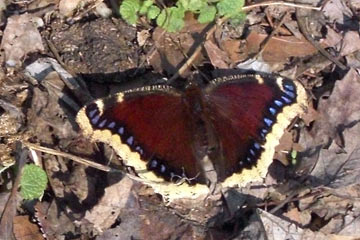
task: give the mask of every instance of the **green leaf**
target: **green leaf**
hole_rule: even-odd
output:
[[[198,21],[201,23],[206,23],[210,22],[214,20],[216,15],[216,8],[213,6],[208,6],[200,10],[200,13],[198,17]]]
[[[201,9],[206,7],[208,4],[207,5],[207,0],[179,0],[176,5],[179,7],[183,8],[185,11],[189,11],[197,13],[197,12],[201,11]]]
[[[296,157],[297,159],[297,151],[296,150],[292,150],[290,154],[291,156],[291,163],[294,165],[296,165],[297,161]]]
[[[176,4],[176,6],[180,7],[178,8],[183,8],[185,11],[189,9],[189,4],[190,0],[178,0]]]
[[[178,31],[182,29],[185,23],[184,22],[185,10],[181,7],[173,7],[169,8],[163,9],[159,15],[156,20],[157,24],[165,29],[169,32],[174,32]]]
[[[166,17],[166,12],[164,8],[158,16],[156,20],[156,24],[161,27],[163,27],[165,25]]]
[[[135,24],[138,18],[138,16],[137,14],[140,9],[140,1],[138,0],[124,0],[121,4],[120,9],[120,13],[122,17],[127,23],[131,24]]]
[[[153,1],[151,0],[145,0],[142,4],[139,10],[139,12],[141,15],[145,15],[148,11],[150,6],[154,5],[153,4]]]
[[[149,7],[147,14],[147,18],[150,19],[154,19],[159,15],[160,11],[160,10],[157,6],[153,5]]]
[[[22,174],[20,183],[21,189],[21,194],[24,199],[31,199],[40,198],[43,194],[46,188],[48,180],[45,171],[41,168],[33,164],[29,164],[24,166]]]
[[[204,8],[207,6],[207,1],[201,0],[190,0],[189,5],[189,9],[187,10],[194,12],[202,11],[200,10]]]
[[[246,13],[242,11],[237,14],[233,16],[231,16],[230,23],[234,25],[238,25],[244,23],[244,22],[246,19]]]
[[[217,6],[218,11],[219,15],[223,16],[227,16],[230,17],[239,13],[244,5],[244,0],[222,0],[218,2],[216,6]]]

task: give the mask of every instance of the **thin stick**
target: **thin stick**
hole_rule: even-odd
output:
[[[260,45],[261,49],[256,55],[254,58],[255,59],[261,55],[264,51],[265,49],[268,45],[270,41],[273,37],[279,30],[283,24],[288,14],[288,12],[286,12],[282,17],[280,21],[280,22],[271,33]]]
[[[337,65],[340,69],[344,70],[348,69],[348,67],[342,63],[335,57],[333,56],[328,52],[313,38],[308,30],[308,17],[303,15],[303,14],[300,9],[297,9],[296,12],[296,16],[298,25],[300,30],[305,38],[306,39],[324,56],[331,61]]]
[[[243,7],[242,10],[244,11],[248,11],[252,9],[257,7],[270,6],[280,5],[281,6],[286,6],[290,7],[307,9],[319,11],[321,10],[321,7],[315,7],[310,5],[304,4],[294,3],[279,1],[268,1],[260,3],[259,3]]]
[[[53,155],[62,157],[70,159],[81,164],[95,168],[102,171],[109,172],[114,170],[110,167],[100,164],[94,162],[74,155],[62,152],[52,149],[40,146],[27,142],[23,142],[23,144],[27,147],[31,149],[37,150],[41,152],[48,153]]]
[[[120,172],[124,173],[128,177],[133,180],[144,183],[150,183],[154,184],[158,182],[156,182],[138,177],[125,172],[114,169],[108,166],[107,166],[100,164],[94,162],[74,155],[62,152],[52,149],[46,147],[38,146],[38,145],[27,142],[23,142],[23,144],[27,147],[32,150],[36,150],[42,152],[62,157],[67,158],[81,164],[98,169],[99,170],[107,172]],[[164,184],[166,183],[160,182],[157,183],[160,184]]]

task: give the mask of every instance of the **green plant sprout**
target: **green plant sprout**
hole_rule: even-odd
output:
[[[178,0],[174,6],[166,7],[161,10],[154,2],[153,0],[123,0],[120,6],[120,14],[125,21],[130,24],[135,24],[140,16],[145,16],[149,20],[156,20],[156,24],[169,32],[176,32],[181,30],[185,26],[184,17],[186,12],[192,12],[197,16],[197,20],[201,23],[208,23],[214,21],[217,16],[220,17],[224,16],[232,20],[233,23],[236,24],[243,21],[246,16],[242,9],[244,5],[244,0]]]

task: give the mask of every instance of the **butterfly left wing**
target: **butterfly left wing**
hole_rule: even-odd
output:
[[[124,161],[126,165],[131,166],[140,177],[144,179],[144,183],[152,186],[155,191],[170,199],[185,197],[192,198],[208,192],[207,186],[203,184],[201,170],[193,154],[192,141],[192,133],[188,126],[189,114],[183,103],[182,93],[170,87],[158,85],[122,92],[106,98],[97,100],[89,104],[79,111],[77,121],[84,135],[89,137],[93,140],[109,144]],[[176,180],[185,180],[183,184],[176,186]]]

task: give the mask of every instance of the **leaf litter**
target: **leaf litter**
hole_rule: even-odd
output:
[[[97,11],[98,3],[88,2],[85,9],[63,0],[50,2],[62,8],[36,14],[36,10],[26,14],[26,6],[15,3],[11,6],[21,10],[18,16],[6,11],[7,20],[3,25],[1,61],[4,67],[1,71],[0,92],[0,146],[2,167],[7,165],[20,150],[15,147],[16,141],[28,141],[91,159],[105,165],[123,169],[124,167],[108,146],[101,144],[91,145],[79,135],[74,117],[80,106],[93,96],[100,97],[118,89],[131,88],[133,83],[140,80],[140,84],[174,74],[189,59],[199,46],[205,45],[186,71],[179,74],[187,78],[193,69],[209,74],[209,63],[215,68],[247,67],[256,70],[264,69],[300,80],[308,90],[312,103],[303,123],[295,124],[295,129],[285,134],[275,156],[281,162],[276,162],[265,182],[267,185],[230,192],[205,204],[183,201],[174,205],[166,204],[148,188],[124,176],[121,172],[107,173],[73,162],[63,157],[39,152],[27,158],[40,158],[49,179],[49,186],[42,200],[33,205],[23,201],[14,201],[14,197],[20,197],[19,192],[9,196],[6,191],[0,192],[1,199],[9,197],[11,204],[4,206],[0,227],[2,236],[15,235],[15,239],[25,239],[30,234],[34,240],[43,235],[50,239],[132,239],[222,239],[227,238],[244,239],[250,236],[254,239],[355,239],[360,237],[359,209],[360,129],[360,108],[358,99],[360,86],[359,36],[357,14],[360,9],[359,1],[327,1],[320,12],[306,10],[309,32],[322,48],[327,48],[333,59],[324,57],[297,27],[295,10],[289,7],[253,8],[248,11],[248,20],[238,26],[224,24],[207,37],[208,29],[206,25],[196,23],[193,16],[185,16],[185,29],[176,33],[167,33],[144,22],[134,27],[114,18],[101,18]],[[0,180],[10,191],[12,175],[6,169]],[[68,76],[80,78],[86,82],[87,88],[81,83],[75,86]],[[348,69],[340,69],[333,63],[335,59],[347,64]],[[295,159],[288,158],[292,148],[298,152]],[[24,234],[18,226],[19,222],[31,232]],[[45,39],[54,43],[55,51],[48,45],[44,47]],[[36,225],[26,222],[29,217],[36,219]],[[44,53],[49,56],[56,65],[43,58]],[[4,231],[4,227],[13,224],[14,228]],[[286,19],[283,25],[279,23],[283,15]],[[35,226],[38,233],[32,233]],[[45,4],[40,0],[36,4]],[[147,34],[140,38],[140,33]]]

